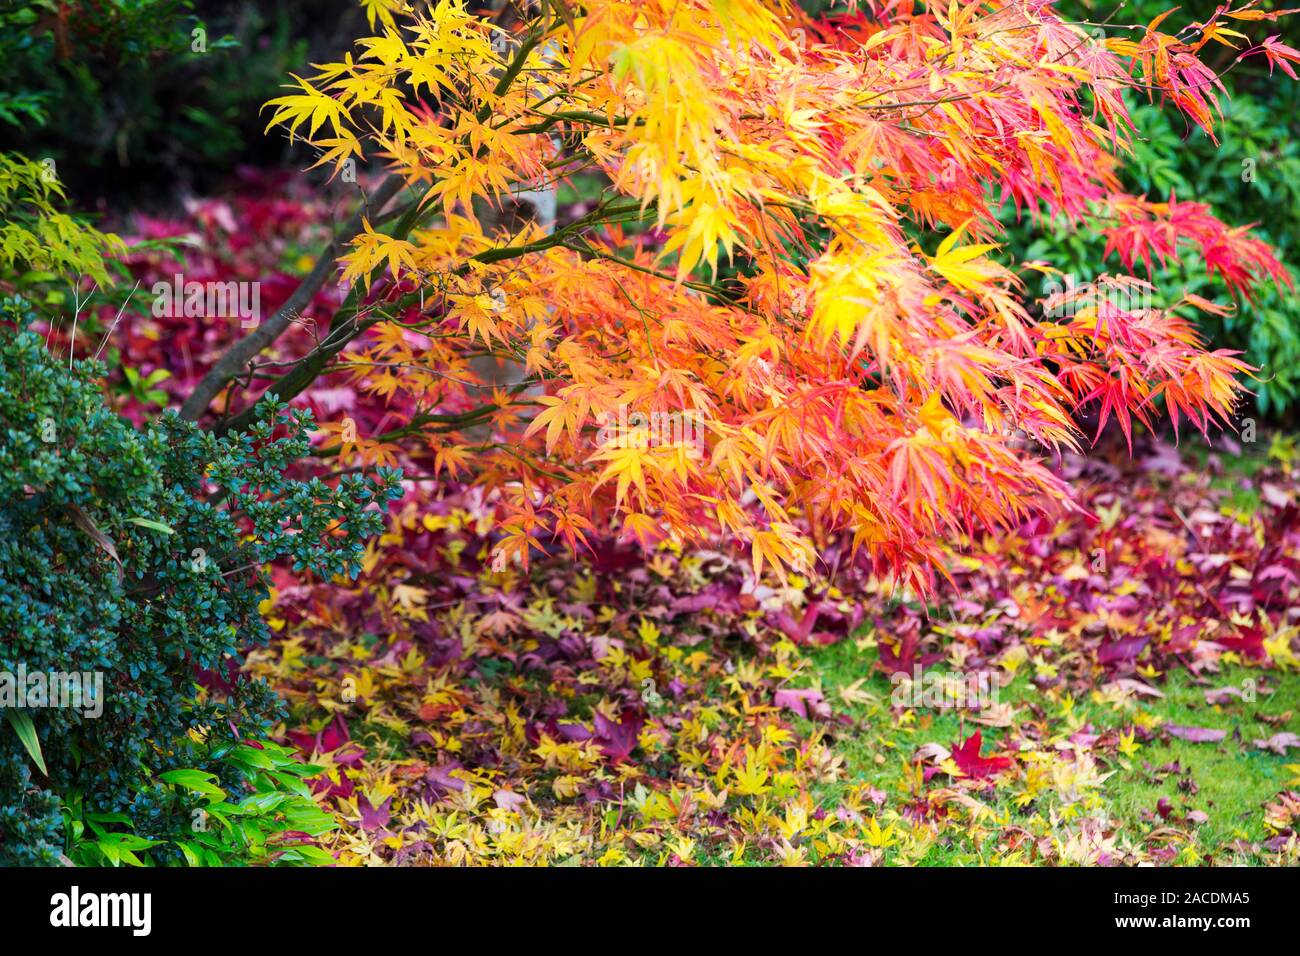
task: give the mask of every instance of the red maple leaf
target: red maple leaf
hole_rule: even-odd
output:
[[[1014,760],[1010,757],[1003,756],[981,757],[980,752],[982,745],[982,733],[977,730],[961,744],[952,746],[951,755],[958,768],[968,777],[980,779],[992,776],[1013,766]]]
[[[1238,635],[1231,637],[1220,637],[1215,642],[1229,651],[1235,651],[1250,660],[1259,661],[1266,659],[1268,655],[1264,643],[1264,635],[1258,627],[1240,627]]]

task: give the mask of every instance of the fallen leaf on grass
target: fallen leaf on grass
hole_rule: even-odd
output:
[[[959,745],[954,745],[951,756],[954,762],[963,773],[972,778],[984,778],[992,776],[1013,766],[1015,761],[1010,757],[1000,756],[982,757],[980,753],[982,742],[982,731],[975,731],[966,741]]]
[[[1008,727],[1013,724],[1015,711],[1010,704],[999,702],[983,708],[979,713],[973,715],[968,718],[971,722],[985,726],[994,727]]]
[[[774,704],[779,708],[787,708],[801,717],[808,718],[828,718],[831,712],[821,693],[813,689],[782,689],[776,691],[774,697]]]
[[[1266,739],[1255,739],[1254,744],[1258,748],[1272,751],[1286,757],[1288,748],[1293,747],[1300,748],[1300,735],[1289,732],[1279,732]]]
[[[1158,689],[1140,681],[1130,678],[1123,678],[1110,682],[1103,686],[1103,690],[1117,689],[1129,694],[1140,696],[1148,696],[1156,698],[1164,698],[1165,694]]]
[[[1172,736],[1195,743],[1222,741],[1228,735],[1226,730],[1210,728],[1187,726],[1172,724],[1165,724],[1163,729]]]
[[[1227,686],[1227,687],[1207,689],[1204,693],[1206,704],[1211,705],[1224,705],[1233,697],[1243,700],[1246,700],[1246,692],[1235,686]]]

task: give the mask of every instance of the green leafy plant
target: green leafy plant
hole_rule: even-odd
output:
[[[65,197],[52,164],[35,162],[20,155],[0,153],[0,279],[15,273],[46,273],[35,278],[53,278],[58,274],[74,276],[85,275],[104,283],[108,277],[105,256],[124,248],[117,236],[99,232],[56,208],[56,201]]]
[[[135,823],[128,814],[86,812],[82,801],[76,797],[62,809],[68,859],[80,866],[143,866],[156,859],[196,866],[261,865],[313,865],[333,863],[333,857],[309,841],[338,827],[336,821],[317,806],[304,779],[322,771],[320,767],[300,762],[289,749],[264,740],[256,744],[226,744],[217,755],[238,789],[228,790],[222,783],[222,775],[193,768],[180,768],[160,773],[154,786],[166,818],[176,821],[169,837],[149,840],[135,832]]]
[[[31,316],[24,302],[12,299],[0,304],[0,627],[0,674],[60,674],[102,680],[102,691],[56,702],[51,693],[21,706],[0,696],[9,716],[0,734],[0,863],[50,863],[64,850],[62,806],[72,806],[87,829],[130,819],[132,839],[118,838],[124,852],[148,851],[158,860],[189,858],[177,841],[189,838],[174,814],[178,769],[206,774],[229,797],[209,806],[236,846],[257,857],[285,813],[301,816],[305,808],[270,797],[301,776],[245,741],[263,739],[279,709],[276,697],[266,685],[238,677],[240,653],[270,637],[257,608],[268,594],[266,565],[278,559],[327,578],[358,573],[365,539],[381,530],[383,507],[398,494],[395,471],[380,468],[375,477],[345,474],[332,487],[320,479],[291,481],[285,471],[306,451],[311,414],[264,400],[256,424],[245,433],[219,438],[169,413],[138,431],[107,408],[99,381],[104,369],[97,362],[58,363],[36,335],[12,330]],[[197,840],[195,856],[208,863],[205,847],[222,860],[221,849]],[[301,786],[282,792],[304,797]]]
[[[144,377],[136,368],[122,365],[123,380],[118,388],[143,405],[165,406],[168,400],[168,394],[155,386],[171,376],[170,371],[158,368]]]

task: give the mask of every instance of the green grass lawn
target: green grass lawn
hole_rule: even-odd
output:
[[[1017,805],[1015,783],[979,794],[1004,825],[1062,814],[1062,823],[1078,813],[1110,820],[1118,837],[1138,846],[1170,841],[1179,848],[1179,863],[1259,861],[1237,849],[1237,842],[1258,843],[1271,835],[1265,827],[1264,807],[1281,791],[1300,784],[1300,752],[1285,757],[1254,745],[1280,731],[1300,731],[1300,674],[1232,667],[1200,680],[1181,670],[1155,685],[1165,696],[1118,700],[1096,691],[1079,700],[1041,689],[1022,676],[999,690],[999,700],[1015,714],[1011,727],[979,727],[955,709],[913,710],[896,719],[890,712],[891,683],[879,672],[861,681],[875,654],[851,640],[809,654],[825,695],[852,714],[855,723],[836,732],[833,747],[845,760],[845,776],[817,795],[824,806],[833,806],[852,786],[866,784],[886,793],[892,805],[908,778],[906,771],[918,747],[932,742],[949,747],[981,728],[986,754],[1018,736],[1017,729],[1027,722],[1043,733],[1047,745],[1059,743],[1081,729],[1093,734],[1133,732],[1135,725],[1151,732],[1146,742],[1135,732],[1134,751],[1126,755],[1113,745],[1094,750],[1100,773],[1110,773],[1088,799],[1069,808],[1051,793],[1025,806]],[[972,827],[968,833],[952,827],[918,863],[934,866],[990,863],[998,827]],[[1254,702],[1232,698],[1224,705],[1206,704],[1206,689],[1239,686],[1250,679],[1258,683]],[[1159,732],[1164,724],[1227,730],[1221,742],[1192,742]],[[845,701],[839,692],[849,687],[876,699]],[[1158,812],[1163,797],[1167,820]]]

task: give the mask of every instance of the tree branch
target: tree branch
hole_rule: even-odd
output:
[[[320,255],[309,273],[273,317],[233,344],[212,367],[182,404],[179,415],[188,420],[197,420],[228,381],[238,375],[251,360],[280,336],[310,303],[333,272],[343,248],[361,231],[364,217],[376,215],[401,189],[405,182],[400,176],[390,175],[381,185],[343,225]]]
[[[290,400],[312,384],[333,357],[378,320],[359,317],[355,303],[348,303],[336,314],[327,339],[292,369],[267,389],[284,401]],[[265,346],[253,341],[256,332],[234,346],[208,374],[182,406],[182,417],[197,418],[224,384]],[[540,26],[531,30],[523,39],[493,90],[493,97],[503,96],[522,71],[529,56],[547,34]],[[307,302],[323,282],[337,255],[337,248],[361,230],[358,212],[356,227],[342,242],[338,236],[316,265],[304,285],[321,270],[322,275],[303,303]],[[559,242],[550,242],[488,250],[472,258],[482,262],[492,262],[552,247]],[[216,424],[213,430],[220,435],[247,427],[253,418],[254,407],[250,406],[234,416],[229,416]],[[282,320],[281,327],[264,335],[267,345],[284,330],[293,315],[284,315],[302,290],[301,286],[272,321]],[[393,234],[403,238],[415,224],[421,211],[421,202],[415,202]],[[483,103],[476,115],[478,122],[485,122],[492,114],[492,104]],[[467,262],[457,272],[469,271]]]

